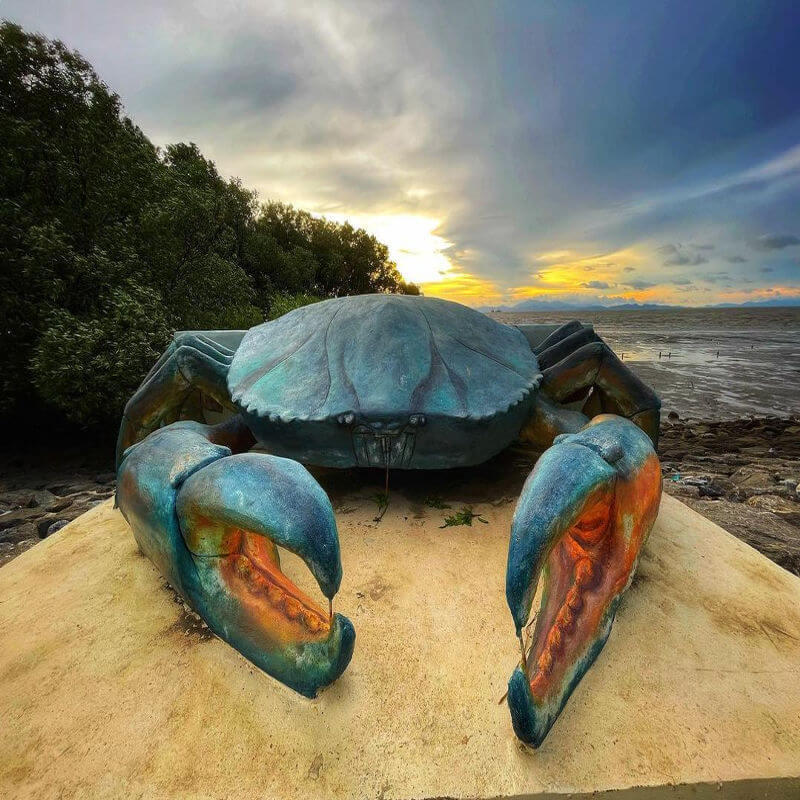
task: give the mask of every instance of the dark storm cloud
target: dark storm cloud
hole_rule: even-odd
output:
[[[788,234],[765,234],[751,241],[750,244],[753,248],[764,251],[779,250],[800,244],[800,238],[794,235]]]
[[[579,285],[584,288],[599,289],[608,289],[612,287],[608,282],[596,280],[591,280],[593,281],[583,282]]]
[[[658,252],[666,256],[662,263],[665,266],[699,265],[708,263],[708,258],[698,251],[697,247],[691,245],[687,246],[671,244],[666,244],[656,248]],[[714,249],[712,247],[702,249]]]
[[[794,78],[800,33],[793,4],[731,4],[726,0],[599,4],[469,3],[268,2],[244,0],[232,6],[182,1],[77,0],[62,4],[41,0],[5,0],[2,14],[80,49],[119,94],[137,123],[158,143],[194,140],[225,174],[238,175],[265,198],[283,199],[320,212],[356,214],[416,214],[441,221],[437,233],[454,245],[447,252],[455,267],[505,288],[529,284],[532,263],[544,252],[567,250],[581,256],[636,247],[636,290],[661,286],[660,267],[698,266],[698,281],[717,252],[736,252],[746,241],[777,256],[797,238],[768,232],[792,230],[800,207],[800,82]],[[575,268],[595,274],[610,286],[633,267],[591,265]],[[727,257],[733,284],[752,272],[737,255]],[[661,241],[689,243],[653,251]]]
[[[636,280],[627,281],[620,284],[623,286],[631,289],[638,290],[642,290],[651,288],[659,284],[648,281],[635,279]]]

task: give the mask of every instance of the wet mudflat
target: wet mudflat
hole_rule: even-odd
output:
[[[586,323],[591,323],[612,348],[645,381],[655,388],[662,400],[664,413],[676,412],[683,418],[710,420],[772,415],[781,417],[800,412],[800,308],[753,309],[680,309],[664,311],[632,311],[505,313],[491,314],[498,320],[514,324],[537,323],[562,323],[577,318]]]

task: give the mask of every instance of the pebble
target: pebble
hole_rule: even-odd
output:
[[[45,534],[43,538],[50,536],[55,533],[68,524],[69,520],[63,519],[59,519],[51,524],[47,529]]]

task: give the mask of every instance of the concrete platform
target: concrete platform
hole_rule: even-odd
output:
[[[574,797],[607,792],[621,798],[800,797],[800,581],[667,495],[660,516],[608,644],[539,751],[527,751],[514,738],[506,705],[497,705],[518,655],[503,587],[507,536],[514,505],[511,499],[476,507],[490,523],[440,529],[442,514],[396,492],[384,520],[374,523],[375,505],[364,495],[338,507],[345,576],[337,607],[352,618],[358,635],[353,662],[341,680],[313,702],[279,685],[197,624],[138,551],[122,517],[105,503],[0,570],[0,797],[208,797],[273,798]]]

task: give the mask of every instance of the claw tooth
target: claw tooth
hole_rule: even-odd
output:
[[[583,605],[583,600],[579,586],[573,586],[569,591],[567,595],[567,604],[570,609],[576,613],[580,611]]]
[[[596,574],[595,566],[591,560],[585,557],[578,562],[575,572],[575,577],[576,583],[580,586],[587,587],[592,583]]]
[[[310,611],[304,609],[302,612],[302,620],[305,626],[310,632],[314,633],[318,632],[321,626],[321,622],[317,615]]]
[[[563,641],[562,631],[555,625],[551,630],[548,637],[548,649],[553,652],[557,651],[561,648]]]
[[[283,594],[281,590],[276,586],[270,583],[266,588],[268,601],[274,606],[278,606],[283,598]]]
[[[549,673],[552,668],[553,662],[553,654],[548,650],[544,650],[540,656],[538,662],[538,667],[541,673]]]
[[[302,606],[296,599],[290,596],[287,596],[285,602],[285,607],[286,615],[291,619],[296,619],[302,613]]]
[[[572,627],[575,621],[575,614],[573,610],[569,605],[565,605],[560,611],[557,619],[557,623],[564,632],[569,631]]]
[[[251,575],[252,571],[250,561],[244,556],[240,555],[235,559],[234,568],[238,576],[246,580]]]

